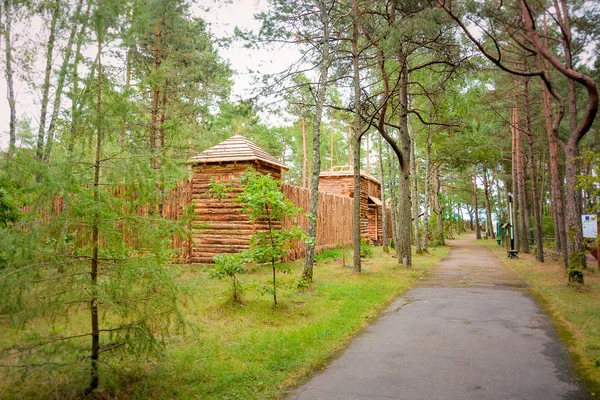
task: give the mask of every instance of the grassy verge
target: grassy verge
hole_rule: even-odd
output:
[[[525,254],[519,254],[519,260],[507,260],[506,255],[506,250],[497,246],[496,241],[477,241],[481,245],[492,249],[505,264],[514,270],[525,280],[540,303],[545,308],[555,321],[561,339],[568,347],[575,362],[577,371],[593,393],[600,394],[600,275],[595,269],[590,268],[584,272],[586,285],[581,288],[567,287],[567,276],[563,266],[558,262],[537,263],[533,255]]]
[[[317,368],[324,366],[335,352],[345,347],[353,335],[363,328],[387,305],[410,286],[449,251],[448,247],[431,249],[430,253],[413,257],[415,265],[411,270],[399,266],[396,259],[383,253],[381,248],[374,248],[374,257],[364,260],[362,274],[357,275],[341,264],[341,250],[326,252],[319,256],[314,273],[314,284],[302,290],[296,288],[302,267],[300,260],[291,264],[292,274],[278,276],[280,284],[289,287],[278,292],[279,308],[273,309],[271,296],[260,294],[251,287],[271,281],[270,268],[261,267],[241,276],[246,288],[241,306],[229,301],[228,282],[208,278],[208,267],[196,265],[184,266],[180,278],[191,290],[183,312],[190,325],[185,332],[171,337],[164,353],[145,359],[122,358],[114,371],[105,365],[102,370],[103,388],[99,398],[139,399],[188,398],[217,399],[276,399]],[[11,381],[20,388],[11,387],[11,398],[74,398],[79,396],[86,383],[88,367],[84,364],[70,370],[58,371],[53,377],[29,376],[26,381]],[[12,340],[18,341],[19,333],[14,330]],[[351,262],[351,252],[347,250],[346,263]],[[2,373],[0,368],[0,394],[3,388]]]

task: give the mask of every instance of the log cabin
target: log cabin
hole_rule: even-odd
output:
[[[191,263],[211,263],[214,256],[220,254],[231,254],[241,252],[249,247],[249,241],[252,235],[266,227],[258,223],[252,223],[247,216],[240,213],[241,206],[232,201],[235,196],[240,193],[239,179],[247,168],[251,167],[262,174],[270,174],[273,178],[281,180],[283,172],[289,169],[274,157],[243,136],[238,134],[190,158],[188,162],[191,166],[192,173],[191,182],[191,199],[194,205],[194,213],[192,225],[192,245],[189,254]],[[206,193],[212,180],[227,183],[232,183],[233,188],[228,197],[219,200]]]
[[[361,236],[373,243],[381,243],[383,236],[382,217],[381,186],[381,182],[369,173],[362,171],[360,173],[360,218]],[[331,193],[347,197],[354,198],[354,175],[352,166],[335,166],[319,174],[319,192]]]
[[[187,160],[191,167],[191,191],[190,195],[194,208],[194,214],[192,224],[192,241],[189,251],[189,263],[212,263],[215,255],[237,253],[248,249],[250,239],[255,233],[267,229],[265,224],[251,222],[247,216],[240,213],[241,206],[232,200],[240,192],[239,179],[247,168],[251,167],[264,174],[270,174],[273,178],[281,180],[284,173],[288,168],[274,157],[239,133]],[[335,167],[320,174],[319,193],[329,193],[321,199],[328,204],[321,204],[319,209],[331,211],[332,207],[340,214],[347,214],[348,232],[339,232],[340,224],[325,218],[320,218],[326,231],[318,235],[317,249],[328,248],[351,241],[352,224],[351,219],[351,203],[345,204],[340,212],[340,205],[345,199],[353,198],[353,172],[351,166]],[[369,174],[361,171],[361,236],[370,241],[379,243],[382,238],[381,209],[381,182]],[[212,180],[231,184],[233,188],[226,198],[219,200],[206,193]],[[285,184],[286,192],[294,192],[293,187],[302,192],[298,204],[308,212],[309,190]],[[347,236],[347,240],[334,241],[333,245],[323,235],[341,237]],[[297,250],[294,254],[303,255],[303,251]]]

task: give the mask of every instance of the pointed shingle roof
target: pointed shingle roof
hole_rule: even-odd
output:
[[[193,164],[244,161],[252,161],[257,160],[288,170],[289,168],[279,161],[273,156],[240,134],[237,134],[214,146],[202,152],[195,156],[189,158],[189,162]]]

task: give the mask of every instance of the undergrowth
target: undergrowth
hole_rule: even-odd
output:
[[[104,368],[105,386],[96,394],[101,398],[137,399],[190,398],[215,399],[276,399],[314,370],[325,365],[335,352],[345,347],[354,334],[366,326],[385,307],[412,284],[448,252],[448,248],[431,249],[431,253],[414,257],[414,268],[404,269],[392,255],[384,254],[381,247],[375,247],[373,257],[363,261],[364,273],[356,274],[342,264],[341,250],[325,251],[318,256],[312,285],[298,289],[297,282],[302,270],[302,259],[288,264],[293,273],[280,277],[281,290],[286,290],[278,308],[274,309],[269,299],[252,290],[244,292],[239,303],[233,302],[227,291],[228,282],[209,279],[211,266],[194,265],[184,266],[180,278],[191,290],[183,310],[188,323],[186,331],[171,337],[164,352],[143,359],[123,358],[115,371]],[[36,374],[33,367],[27,376],[7,378],[6,371],[0,370],[0,393],[10,398],[44,399],[49,398],[73,399],[80,398],[87,382],[81,366],[58,366],[53,376]],[[271,278],[268,268],[254,268],[239,277],[245,283],[263,284]],[[18,342],[19,337],[43,326],[43,320],[38,325],[22,331],[4,326],[1,340]]]

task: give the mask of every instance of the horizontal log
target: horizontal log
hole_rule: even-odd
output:
[[[217,230],[199,230],[192,233],[192,237],[197,238],[204,238],[233,237],[237,237],[241,238],[250,239],[256,232],[251,230],[237,231],[238,232],[229,231],[225,232]]]
[[[239,211],[239,210],[226,207],[220,208],[216,208],[198,207],[194,209],[194,212],[199,215],[218,215],[222,214],[231,215],[229,214],[238,215],[245,215],[237,211]]]
[[[243,250],[247,249],[250,245],[240,245],[242,244],[237,245],[215,244],[195,244],[192,251],[201,251],[204,249],[209,249],[221,251],[223,249],[232,251],[236,249]]]
[[[196,246],[201,245],[225,245],[229,246],[244,245],[248,245],[250,239],[241,239],[237,238],[237,239],[226,237],[228,238],[222,238],[218,239],[212,238],[198,238],[194,237],[194,243]]]
[[[200,215],[194,216],[194,221],[201,222],[207,222],[209,223],[215,221],[248,221],[248,217],[246,215],[234,214],[226,214],[222,215],[218,214],[204,214]]]
[[[233,231],[240,230],[240,232],[250,231],[254,232],[258,230],[257,228],[253,228],[253,224],[248,221],[244,223],[243,222],[232,224],[234,223],[218,222],[214,222],[209,224],[205,224],[198,222],[192,223],[193,230],[206,231]]]

